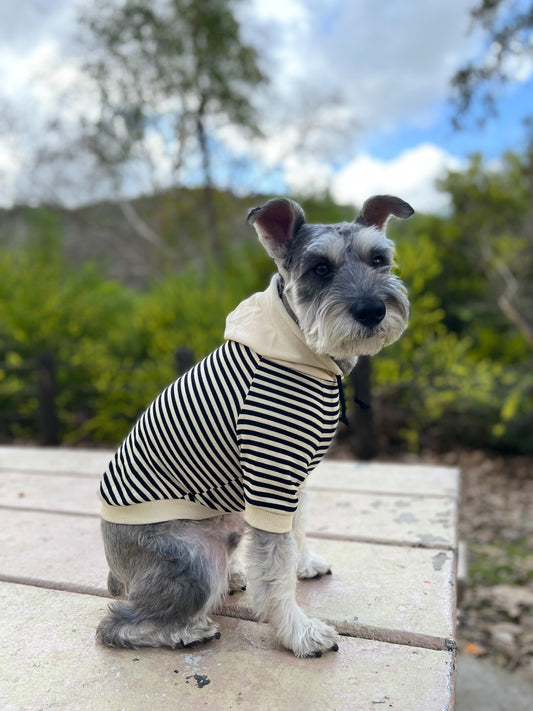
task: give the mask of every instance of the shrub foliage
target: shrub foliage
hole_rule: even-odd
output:
[[[35,214],[30,243],[23,248],[12,247],[0,253],[0,439],[38,439],[36,420],[38,407],[34,363],[39,354],[52,353],[56,361],[57,407],[61,440],[65,442],[118,442],[155,395],[176,377],[175,352],[186,345],[198,360],[222,342],[226,315],[248,294],[266,287],[274,266],[252,236],[245,247],[227,242],[222,263],[170,272],[142,292],[106,278],[102,269],[94,264],[73,265],[64,258],[59,224],[52,211],[41,209]],[[528,248],[516,208],[504,202],[517,199],[514,191],[499,189],[476,158],[470,169],[470,177],[449,175],[447,188],[451,194],[475,183],[477,198],[457,207],[450,218],[418,216],[405,223],[391,223],[389,231],[396,242],[401,275],[409,290],[412,306],[410,326],[403,338],[374,359],[373,382],[375,417],[382,447],[448,447],[458,445],[499,448],[519,452],[533,451],[533,374],[530,343],[498,306],[497,276],[480,263],[477,224],[502,259],[509,255],[511,269],[522,263],[513,250]],[[310,219],[325,222],[353,219],[352,211],[325,200],[305,204]],[[487,234],[491,208],[500,214],[507,208],[513,212],[513,225],[494,220],[496,234]],[[503,185],[523,174],[517,168],[517,157],[512,157]],[[478,193],[484,189],[497,195],[493,200],[481,200]],[[523,215],[525,221],[528,205],[524,200]]]

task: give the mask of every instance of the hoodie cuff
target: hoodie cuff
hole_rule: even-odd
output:
[[[275,512],[255,506],[246,503],[245,507],[244,518],[247,523],[254,528],[265,531],[275,533],[287,533],[292,531],[293,527],[293,513],[279,513]]]

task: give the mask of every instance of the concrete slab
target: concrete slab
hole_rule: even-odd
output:
[[[395,496],[387,496],[362,492],[334,492],[315,489],[309,487],[309,503],[308,532],[312,535],[360,540],[448,549],[456,547],[456,501],[450,497],[427,497],[422,500],[417,497],[401,495]]]
[[[333,574],[317,580],[300,581],[298,585],[298,601],[308,614],[329,621],[340,632],[356,636],[360,635],[383,639],[401,639],[402,643],[409,643],[419,635],[436,638],[419,642],[427,646],[445,647],[455,633],[454,555],[450,552],[434,551],[405,547],[387,546],[341,541],[310,539],[311,548],[330,562]],[[247,619],[250,615],[251,598],[248,593],[229,596],[221,609],[221,613],[234,615]]]
[[[453,708],[454,682],[454,659],[451,653],[344,637],[340,639],[340,650],[317,659],[296,659],[273,640],[267,625],[227,618],[219,618],[223,638],[207,645],[187,650],[149,649],[117,651],[94,643],[94,629],[103,611],[105,601],[94,597],[6,584],[0,586],[0,607],[3,617],[11,622],[0,627],[0,662],[2,670],[0,685],[0,706],[8,710],[44,711],[122,709],[133,711],[155,708],[217,711],[236,708],[246,711],[265,709],[272,711],[308,711],[311,707],[328,711],[373,711],[377,708],[394,708],[406,711],[442,711]]]
[[[75,475],[67,473],[58,473],[46,472],[36,473],[6,469],[0,472],[0,506],[25,509],[37,509],[70,513],[92,514],[96,517],[100,515],[100,502],[98,494],[99,481],[94,475]]]
[[[391,631],[427,635],[442,639],[453,636],[454,628],[453,610],[455,592],[453,582],[454,561],[452,552],[396,546],[386,546],[345,541],[312,539],[312,549],[329,560],[334,574],[318,580],[301,582],[298,591],[300,603],[309,613],[331,621],[341,631],[356,635],[360,626],[383,627],[387,634]],[[88,591],[106,595],[107,568],[97,518],[58,514],[10,510],[3,510],[0,538],[3,553],[0,565],[0,578],[32,580],[40,585]],[[246,593],[228,598],[226,613],[249,619],[251,602]]]
[[[374,462],[370,463],[334,460],[326,459],[318,466],[309,479],[309,486],[339,490],[377,492],[394,495],[399,494],[441,496],[456,496],[458,490],[459,472],[456,468],[439,466]],[[63,473],[100,476],[113,454],[113,450],[102,450],[60,447],[52,448],[0,446],[0,469]]]
[[[309,486],[309,532],[315,535],[442,548],[455,548],[456,513],[455,500],[449,497],[426,497],[422,503],[418,497],[401,495],[391,496],[361,492],[332,492]],[[41,509],[74,513],[99,515],[98,481],[93,477],[83,477],[65,473],[58,474],[49,472],[34,473],[7,469],[0,473],[0,505],[26,509]]]
[[[0,544],[2,555],[0,562],[0,576],[19,577],[35,580],[40,583],[49,582],[55,585],[80,586],[86,589],[96,588],[104,592],[107,576],[107,569],[99,527],[99,519],[95,517],[82,517],[78,515],[69,515],[11,510],[5,510],[1,512]]]
[[[56,473],[69,472],[75,474],[88,474],[99,476],[105,469],[113,453],[112,450],[85,449],[57,447],[28,447],[0,446],[0,469],[52,472]]]
[[[369,463],[325,459],[313,472],[309,479],[309,486],[336,490],[379,492],[389,495],[404,494],[426,496],[457,496],[459,483],[459,470],[451,467],[424,465],[373,462]]]

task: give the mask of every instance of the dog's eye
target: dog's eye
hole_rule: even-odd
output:
[[[317,276],[322,277],[328,276],[331,272],[330,265],[325,262],[321,262],[314,267],[314,272]]]
[[[382,255],[378,254],[374,254],[376,255],[373,255],[370,262],[372,267],[378,268],[386,265],[387,263],[386,258]]]

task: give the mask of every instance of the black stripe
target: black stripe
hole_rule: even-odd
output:
[[[228,479],[233,479],[240,471],[237,457],[232,461],[223,460],[215,448],[216,457],[211,457],[211,449],[214,449],[213,438],[197,418],[193,420],[192,415],[197,413],[188,409],[192,405],[188,402],[191,393],[183,390],[186,384],[195,385],[192,372],[189,384],[178,381],[179,395],[171,392],[172,405],[177,417],[182,423],[188,423],[192,437],[181,437],[180,442],[187,452],[189,461],[196,479],[202,482],[201,490],[207,491],[213,487],[213,483],[217,484],[217,488],[223,486]],[[233,510],[236,502],[232,501],[232,496],[224,496],[222,490],[220,504],[225,507],[230,506]],[[199,430],[202,434],[203,442],[197,445]],[[226,474],[223,478],[219,473],[219,469],[224,469]],[[204,474],[208,474],[208,478],[204,479]],[[191,386],[188,390],[195,390]],[[177,406],[182,403],[182,408]]]
[[[277,459],[277,455],[286,460],[289,458],[299,465],[303,468],[307,467],[308,458],[306,454],[302,449],[295,446],[289,446],[285,441],[282,446],[278,446],[270,440],[266,446],[260,446],[244,438],[240,450],[242,460],[242,455],[248,455],[252,457],[256,455],[261,457],[264,453],[266,458],[270,461],[271,456]]]
[[[270,500],[267,502],[255,498],[252,493],[245,490],[244,494],[245,502],[254,506],[264,509],[268,509],[276,511],[280,511],[286,513],[295,513],[298,504],[297,499],[295,502],[287,501],[287,505],[279,502],[284,500],[277,496],[275,500]]]
[[[129,503],[135,499],[127,483],[121,475],[121,471],[118,466],[114,466],[112,461],[109,466],[109,472],[111,476],[113,482],[115,483],[119,493],[124,503]],[[115,465],[118,465],[118,463],[115,459]]]
[[[233,474],[235,472],[235,468],[239,466],[237,451],[228,447],[227,442],[224,437],[220,437],[217,426],[217,422],[219,411],[215,409],[215,404],[213,394],[207,390],[207,382],[208,374],[202,369],[199,374],[204,377],[191,378],[191,388],[196,400],[197,407],[201,414],[200,422],[198,421],[200,431],[204,440],[216,445],[217,451],[217,462],[222,457],[223,461],[227,462]],[[205,422],[210,424],[209,430],[202,424]]]
[[[281,371],[283,374],[283,379],[297,384],[305,381],[310,389],[315,389],[323,387],[332,389],[336,391],[338,390],[337,384],[332,381],[326,380],[320,380],[312,376],[276,362],[271,361],[267,358],[261,358],[261,363],[275,371]]]
[[[333,413],[338,410],[339,402],[338,397],[333,399],[331,403],[328,402],[324,403],[322,398],[305,399],[297,396],[290,395],[290,404],[287,400],[287,397],[283,395],[280,388],[266,386],[261,382],[261,392],[264,396],[264,400],[281,405],[286,409],[290,406],[291,408],[297,407],[302,410],[309,411],[311,405],[313,409],[320,405],[320,411],[325,414],[330,412]],[[256,379],[259,383],[260,378]]]
[[[132,441],[136,430],[134,430],[126,440],[122,448],[122,454],[128,465],[125,471],[129,471],[128,481],[136,494],[135,501],[139,502],[153,500],[153,498],[169,498],[165,494],[165,492],[157,478],[153,477],[149,466],[152,462],[147,462],[139,457],[136,447],[132,447]],[[142,491],[141,487],[148,491],[148,495]]]
[[[113,505],[164,498],[181,498],[197,502],[223,512],[242,510],[244,501],[275,511],[293,512],[297,506],[298,490],[309,472],[322,458],[330,443],[338,421],[338,390],[335,383],[317,379],[263,358],[247,347],[232,341],[228,341],[163,391],[146,411],[118,451],[101,484],[103,499]]]
[[[261,393],[269,393],[272,397],[277,397],[283,401],[287,402],[288,397],[291,403],[298,403],[307,409],[316,407],[318,403],[325,410],[337,408],[339,402],[338,393],[331,396],[318,391],[311,392],[307,389],[296,389],[293,387],[286,387],[283,382],[273,378],[267,377],[262,373],[258,373],[257,377],[254,380],[254,385],[256,385]]]
[[[322,432],[324,428],[324,416],[318,418],[316,413],[310,415],[308,411],[303,409],[294,407],[289,409],[286,402],[283,403],[284,407],[280,407],[278,402],[275,402],[269,399],[265,402],[260,400],[255,393],[250,395],[246,402],[247,408],[257,407],[257,411],[265,414],[265,418],[271,421],[282,423],[285,422],[290,426],[297,420],[299,426],[313,432]]]
[[[244,490],[250,496],[267,499],[273,498],[277,499],[278,498],[284,501],[289,502],[297,500],[297,488],[291,487],[284,487],[268,481],[261,481],[260,485],[254,486],[254,482],[246,479],[244,481]]]
[[[250,443],[254,446],[260,447],[267,450],[271,445],[281,447],[286,446],[287,437],[277,437],[272,436],[267,440],[265,440],[263,430],[263,436],[259,438],[257,429],[247,428],[239,429],[239,433],[241,444],[245,442]],[[307,441],[302,439],[297,444],[291,443],[291,448],[297,448],[305,457],[307,461],[315,455],[315,448],[313,441]]]
[[[171,490],[177,492],[179,498],[182,498],[187,492],[179,487],[171,471],[168,470],[169,463],[168,458],[163,452],[157,452],[151,447],[144,429],[145,425],[150,426],[150,422],[148,416],[140,421],[140,426],[136,433],[137,437],[136,440],[139,456],[144,455],[144,459],[151,468],[157,472],[161,485],[166,491],[166,496],[163,498],[172,498],[170,494]],[[162,461],[162,457],[168,461]],[[156,457],[159,453],[159,458]]]
[[[288,470],[286,466],[277,466],[272,462],[267,462],[267,467],[263,467],[256,461],[243,456],[243,466],[244,476],[250,480],[272,481],[287,486],[293,486],[296,481],[299,487],[305,480],[307,473],[307,466],[304,471],[294,468]]]
[[[153,435],[153,429],[158,407],[163,396],[159,396],[152,406],[148,409],[132,432],[130,438],[132,437],[136,448],[131,451],[135,455],[138,467],[142,470],[150,485],[160,492],[164,498],[171,498],[169,487],[176,490],[176,484],[169,481],[168,470],[168,458],[161,449],[152,447]],[[123,445],[127,448],[128,440]]]
[[[314,440],[320,436],[321,431],[318,425],[314,428],[309,428],[304,426],[292,419],[288,422],[286,418],[281,418],[270,415],[266,417],[260,416],[264,413],[248,413],[245,415],[241,416],[240,423],[244,427],[261,427],[265,437],[269,440],[274,439],[280,442],[286,440],[291,431],[299,432],[303,438],[312,444]]]

